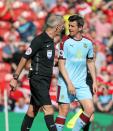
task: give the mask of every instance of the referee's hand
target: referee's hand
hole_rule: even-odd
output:
[[[17,81],[18,80],[12,79],[10,83],[10,87],[12,89],[9,91],[15,91],[17,86]]]

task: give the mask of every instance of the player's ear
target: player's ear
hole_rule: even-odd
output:
[[[79,28],[79,32],[80,32],[84,29],[83,28],[81,25]]]

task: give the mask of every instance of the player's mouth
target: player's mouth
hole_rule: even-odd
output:
[[[70,31],[68,32],[73,33],[73,31]]]

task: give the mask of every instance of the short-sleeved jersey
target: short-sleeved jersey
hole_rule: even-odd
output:
[[[48,76],[51,77],[52,73],[53,66],[54,60],[54,58],[55,52],[53,39],[50,38],[46,32],[43,32],[43,33],[38,36],[37,36],[33,39],[29,48],[28,48],[23,56],[23,57],[27,59],[31,59],[31,65],[34,73],[38,75],[44,76]]]
[[[70,79],[76,88],[83,87],[85,86],[86,88],[86,84],[87,68],[87,59],[93,59],[93,46],[91,41],[83,37],[80,41],[79,39],[79,41],[72,38],[69,38],[65,40],[65,41],[61,43],[59,57],[59,59],[65,59],[65,67],[68,73]],[[66,84],[61,74],[59,72],[58,85],[60,86],[64,86],[62,85],[66,86]]]

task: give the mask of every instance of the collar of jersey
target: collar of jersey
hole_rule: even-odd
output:
[[[68,36],[71,38],[76,41],[80,41],[84,38],[82,36],[82,38],[78,40],[72,37],[73,36]]]
[[[52,41],[53,43],[53,39],[52,38],[48,36],[48,34],[44,31],[42,35],[43,37],[43,41],[46,42]]]

